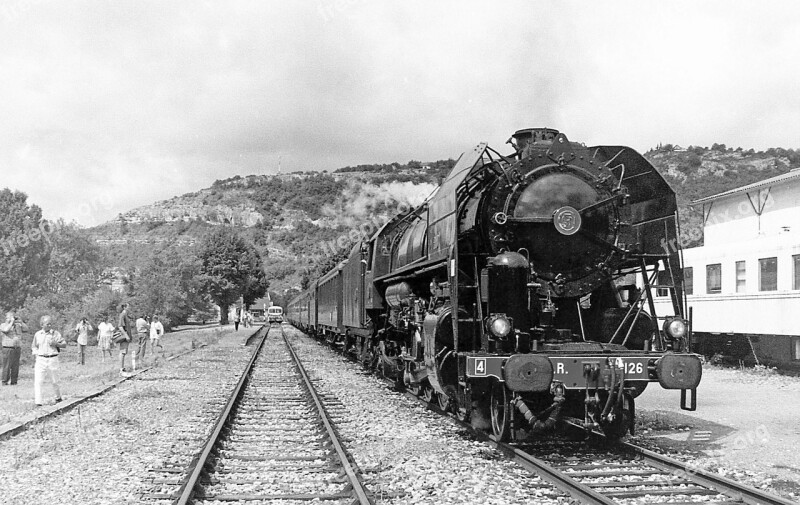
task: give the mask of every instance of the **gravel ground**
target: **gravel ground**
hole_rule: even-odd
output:
[[[142,504],[143,494],[157,492],[152,483],[152,478],[170,476],[153,471],[165,467],[185,465],[202,442],[209,427],[209,418],[215,416],[228,391],[233,387],[253,348],[241,346],[243,332],[233,335],[230,328],[217,331],[209,330],[186,336],[213,344],[171,361],[166,362],[61,415],[46,419],[20,434],[4,441],[0,447],[0,467],[4,471],[0,483],[0,502],[6,505],[51,504]]]
[[[681,411],[679,407],[680,392],[663,390],[656,384],[652,384],[637,400],[640,432],[634,440],[684,453],[683,458],[704,469],[724,472],[728,477],[760,487],[766,487],[791,499],[800,499],[800,452],[796,449],[800,438],[800,378],[747,370],[729,369],[706,365],[698,392],[698,403],[696,412]]]
[[[362,368],[286,326],[295,348],[320,393],[341,402],[342,408],[335,410],[334,421],[347,449],[364,474],[366,487],[375,495],[377,504],[498,504],[571,503],[568,499],[539,478],[531,475],[482,442],[470,441],[465,432],[448,418],[428,410],[419,403],[388,389],[386,383],[372,376],[365,376]]]

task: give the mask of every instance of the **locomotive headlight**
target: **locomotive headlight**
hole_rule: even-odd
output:
[[[488,318],[487,325],[488,329],[495,337],[502,338],[506,337],[512,331],[512,325],[510,320],[503,314],[493,314]]]
[[[666,318],[663,328],[663,330],[666,336],[671,339],[676,340],[684,338],[687,334],[687,326],[686,321],[678,317]]]

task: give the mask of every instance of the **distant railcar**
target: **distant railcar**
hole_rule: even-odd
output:
[[[269,323],[278,322],[283,322],[283,308],[279,306],[272,306],[267,308],[267,320]]]

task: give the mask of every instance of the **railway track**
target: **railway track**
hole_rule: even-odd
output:
[[[790,505],[794,502],[704,470],[628,442],[609,443],[602,434],[594,433],[592,443],[545,439],[530,443],[503,444],[484,432],[473,429],[469,423],[461,421],[454,413],[448,412],[456,422],[479,438],[505,453],[521,466],[538,475],[583,504],[616,504],[667,503],[677,505],[696,503],[766,505]],[[406,393],[434,410],[444,413],[449,410],[450,403],[424,385]],[[395,382],[386,379],[387,383],[394,387]],[[577,429],[584,430],[576,425],[571,426]]]
[[[338,438],[323,401],[317,394],[308,376],[284,336],[280,324],[267,328],[239,382],[219,414],[218,420],[199,453],[180,479],[166,479],[157,483],[163,492],[150,498],[172,499],[175,504],[200,504],[206,502],[254,502],[284,500],[280,503],[307,502],[372,504],[358,472],[350,463],[347,455]],[[327,409],[335,410],[334,401],[329,400]]]
[[[661,503],[679,505],[691,503],[789,505],[793,502],[698,468],[693,468],[677,460],[630,443],[605,443],[595,440],[593,444],[584,442],[545,441],[527,444],[502,444],[487,436],[496,447],[510,455],[518,463],[541,476],[583,503],[598,504],[619,504]]]
[[[692,467],[675,459],[628,442],[608,442],[602,434],[592,433],[593,443],[546,440],[528,443],[504,443],[460,420],[452,413],[448,413],[461,426],[507,455],[521,466],[544,479],[582,503],[604,505],[622,505],[648,503],[680,505],[699,504],[794,505],[792,501],[757,489],[696,467]],[[415,394],[407,393],[434,409],[446,414],[442,407],[448,406],[426,388],[421,388]],[[572,428],[584,430],[575,424]]]

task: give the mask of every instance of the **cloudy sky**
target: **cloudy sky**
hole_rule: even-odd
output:
[[[452,158],[481,140],[501,148],[513,130],[533,126],[551,126],[586,144],[624,144],[644,151],[660,142],[709,146],[714,142],[747,148],[800,147],[800,4],[794,1],[624,2],[299,0],[295,1],[75,1],[1,0],[0,5],[0,186],[24,191],[51,218],[62,217],[91,227],[131,208],[210,186],[214,180],[239,175],[276,173],[279,163],[284,171],[333,169],[352,164]]]

